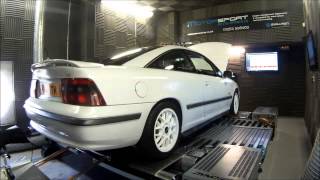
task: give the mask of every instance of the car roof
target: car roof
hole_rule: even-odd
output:
[[[143,67],[145,66],[151,61],[160,55],[170,50],[175,49],[187,49],[187,48],[180,46],[172,45],[168,45],[166,46],[160,47],[145,53],[123,64],[125,66]]]

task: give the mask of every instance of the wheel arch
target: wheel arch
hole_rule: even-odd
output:
[[[169,98],[165,98],[158,101],[151,109],[149,113],[149,115],[151,111],[159,104],[163,102],[170,102],[175,104],[176,105],[177,105],[181,119],[180,118],[180,123],[184,122],[183,121],[183,113],[181,103],[176,98],[168,97]]]
[[[168,152],[163,152],[166,154],[159,154],[158,151],[160,152],[159,150],[154,143],[153,134],[152,135],[152,140],[149,138],[151,137],[150,133],[150,127],[149,130],[146,128],[149,127],[150,123],[148,123],[149,118],[152,113],[153,116],[152,112],[160,103],[167,102],[165,103],[169,102],[173,103],[176,105],[179,112],[178,112],[181,118],[179,118],[180,126],[181,129],[182,123],[181,125],[182,119],[182,111],[180,102],[175,98],[163,98],[155,103],[151,109],[148,115],[148,117],[143,130],[142,135],[136,145],[139,148],[141,148],[146,151],[146,153],[149,157],[157,159],[165,157],[167,157],[171,150]],[[179,141],[179,137],[181,134],[179,133],[177,141]],[[177,144],[176,142],[176,145],[173,147],[174,149]],[[153,145],[149,144],[152,143],[153,143]],[[154,154],[158,154],[157,156]],[[153,128],[152,131],[153,133]],[[151,146],[151,150],[150,148]]]

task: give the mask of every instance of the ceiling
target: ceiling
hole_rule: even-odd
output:
[[[242,1],[247,1],[245,0],[138,0],[139,4],[148,5],[154,7],[156,10],[157,11],[167,12],[172,11],[182,11],[196,9],[202,8],[210,6],[213,6],[221,4],[225,4]]]

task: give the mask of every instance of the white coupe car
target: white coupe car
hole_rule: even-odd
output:
[[[188,48],[176,46],[165,46],[163,47],[150,47],[135,49],[116,55],[104,64],[64,60],[47,60],[32,66],[33,74],[30,93],[30,97],[26,101],[24,106],[33,128],[56,142],[83,149],[96,150],[104,150],[113,149],[135,145],[152,157],[165,157],[172,151],[177,144],[181,134],[194,127],[228,112],[235,114],[238,112],[240,91],[237,84],[229,77],[231,72],[227,71],[223,74],[210,60],[203,55]]]

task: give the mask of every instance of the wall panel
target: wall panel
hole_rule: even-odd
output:
[[[29,95],[29,85],[31,78],[31,73],[30,68],[33,61],[33,46],[34,16],[34,12],[35,0],[0,0],[0,61],[12,61],[14,65],[14,76],[15,96],[16,100],[15,105],[16,119],[18,124],[25,127],[29,122],[22,107],[24,102]]]
[[[308,64],[307,62],[305,66],[306,68],[306,97],[305,116],[305,120],[310,137],[313,143],[317,132],[320,127],[320,70],[314,71],[310,71]],[[320,14],[320,0],[304,0],[304,13],[307,31],[312,31],[314,35],[317,51],[318,57],[318,61],[320,61],[320,24],[319,20]]]
[[[152,18],[146,21],[140,21],[131,16],[120,15],[108,8],[107,3],[96,2],[95,21],[95,27],[96,35],[94,41],[94,57],[96,61],[100,61],[111,57],[115,54],[130,48],[145,46],[155,45],[155,40],[153,19]]]
[[[5,16],[9,16],[14,17],[24,18],[25,8],[25,4],[24,2],[26,1],[20,0],[6,0],[5,3],[5,8],[4,13],[5,11]]]
[[[305,92],[305,87],[304,50],[302,42],[290,45],[290,51],[283,51],[278,49],[279,54],[279,72],[246,72],[245,65],[245,57],[244,55],[239,58],[230,59],[226,68],[234,72],[238,75],[238,83],[240,87],[241,96],[240,109],[246,111],[253,111],[258,106],[275,106],[279,108],[280,115],[293,116],[304,116]],[[264,45],[265,51],[274,51],[273,49],[278,47],[281,45],[274,44]],[[258,48],[253,48],[253,46],[246,47],[248,51],[262,51]]]
[[[34,21],[35,15],[34,16],[35,10],[35,1],[37,0],[26,0],[28,1],[24,1],[25,5],[24,19],[27,20]]]
[[[34,28],[34,24],[36,23],[32,20],[28,20],[24,19],[23,24],[23,30],[24,28],[23,34],[24,38],[33,38]]]
[[[177,12],[168,12],[170,13],[159,14],[157,20],[156,26],[156,30],[157,44],[174,44],[178,42],[179,42],[179,31],[180,27],[179,20],[179,13]],[[192,17],[193,16],[189,15],[193,13],[191,12],[187,14],[184,15],[190,17]]]
[[[23,26],[23,21],[24,19],[20,17],[9,16],[5,16],[4,21],[4,36],[7,38],[21,38],[23,37],[23,33],[24,29]]]
[[[5,14],[5,0],[0,0],[0,17],[3,17]]]

